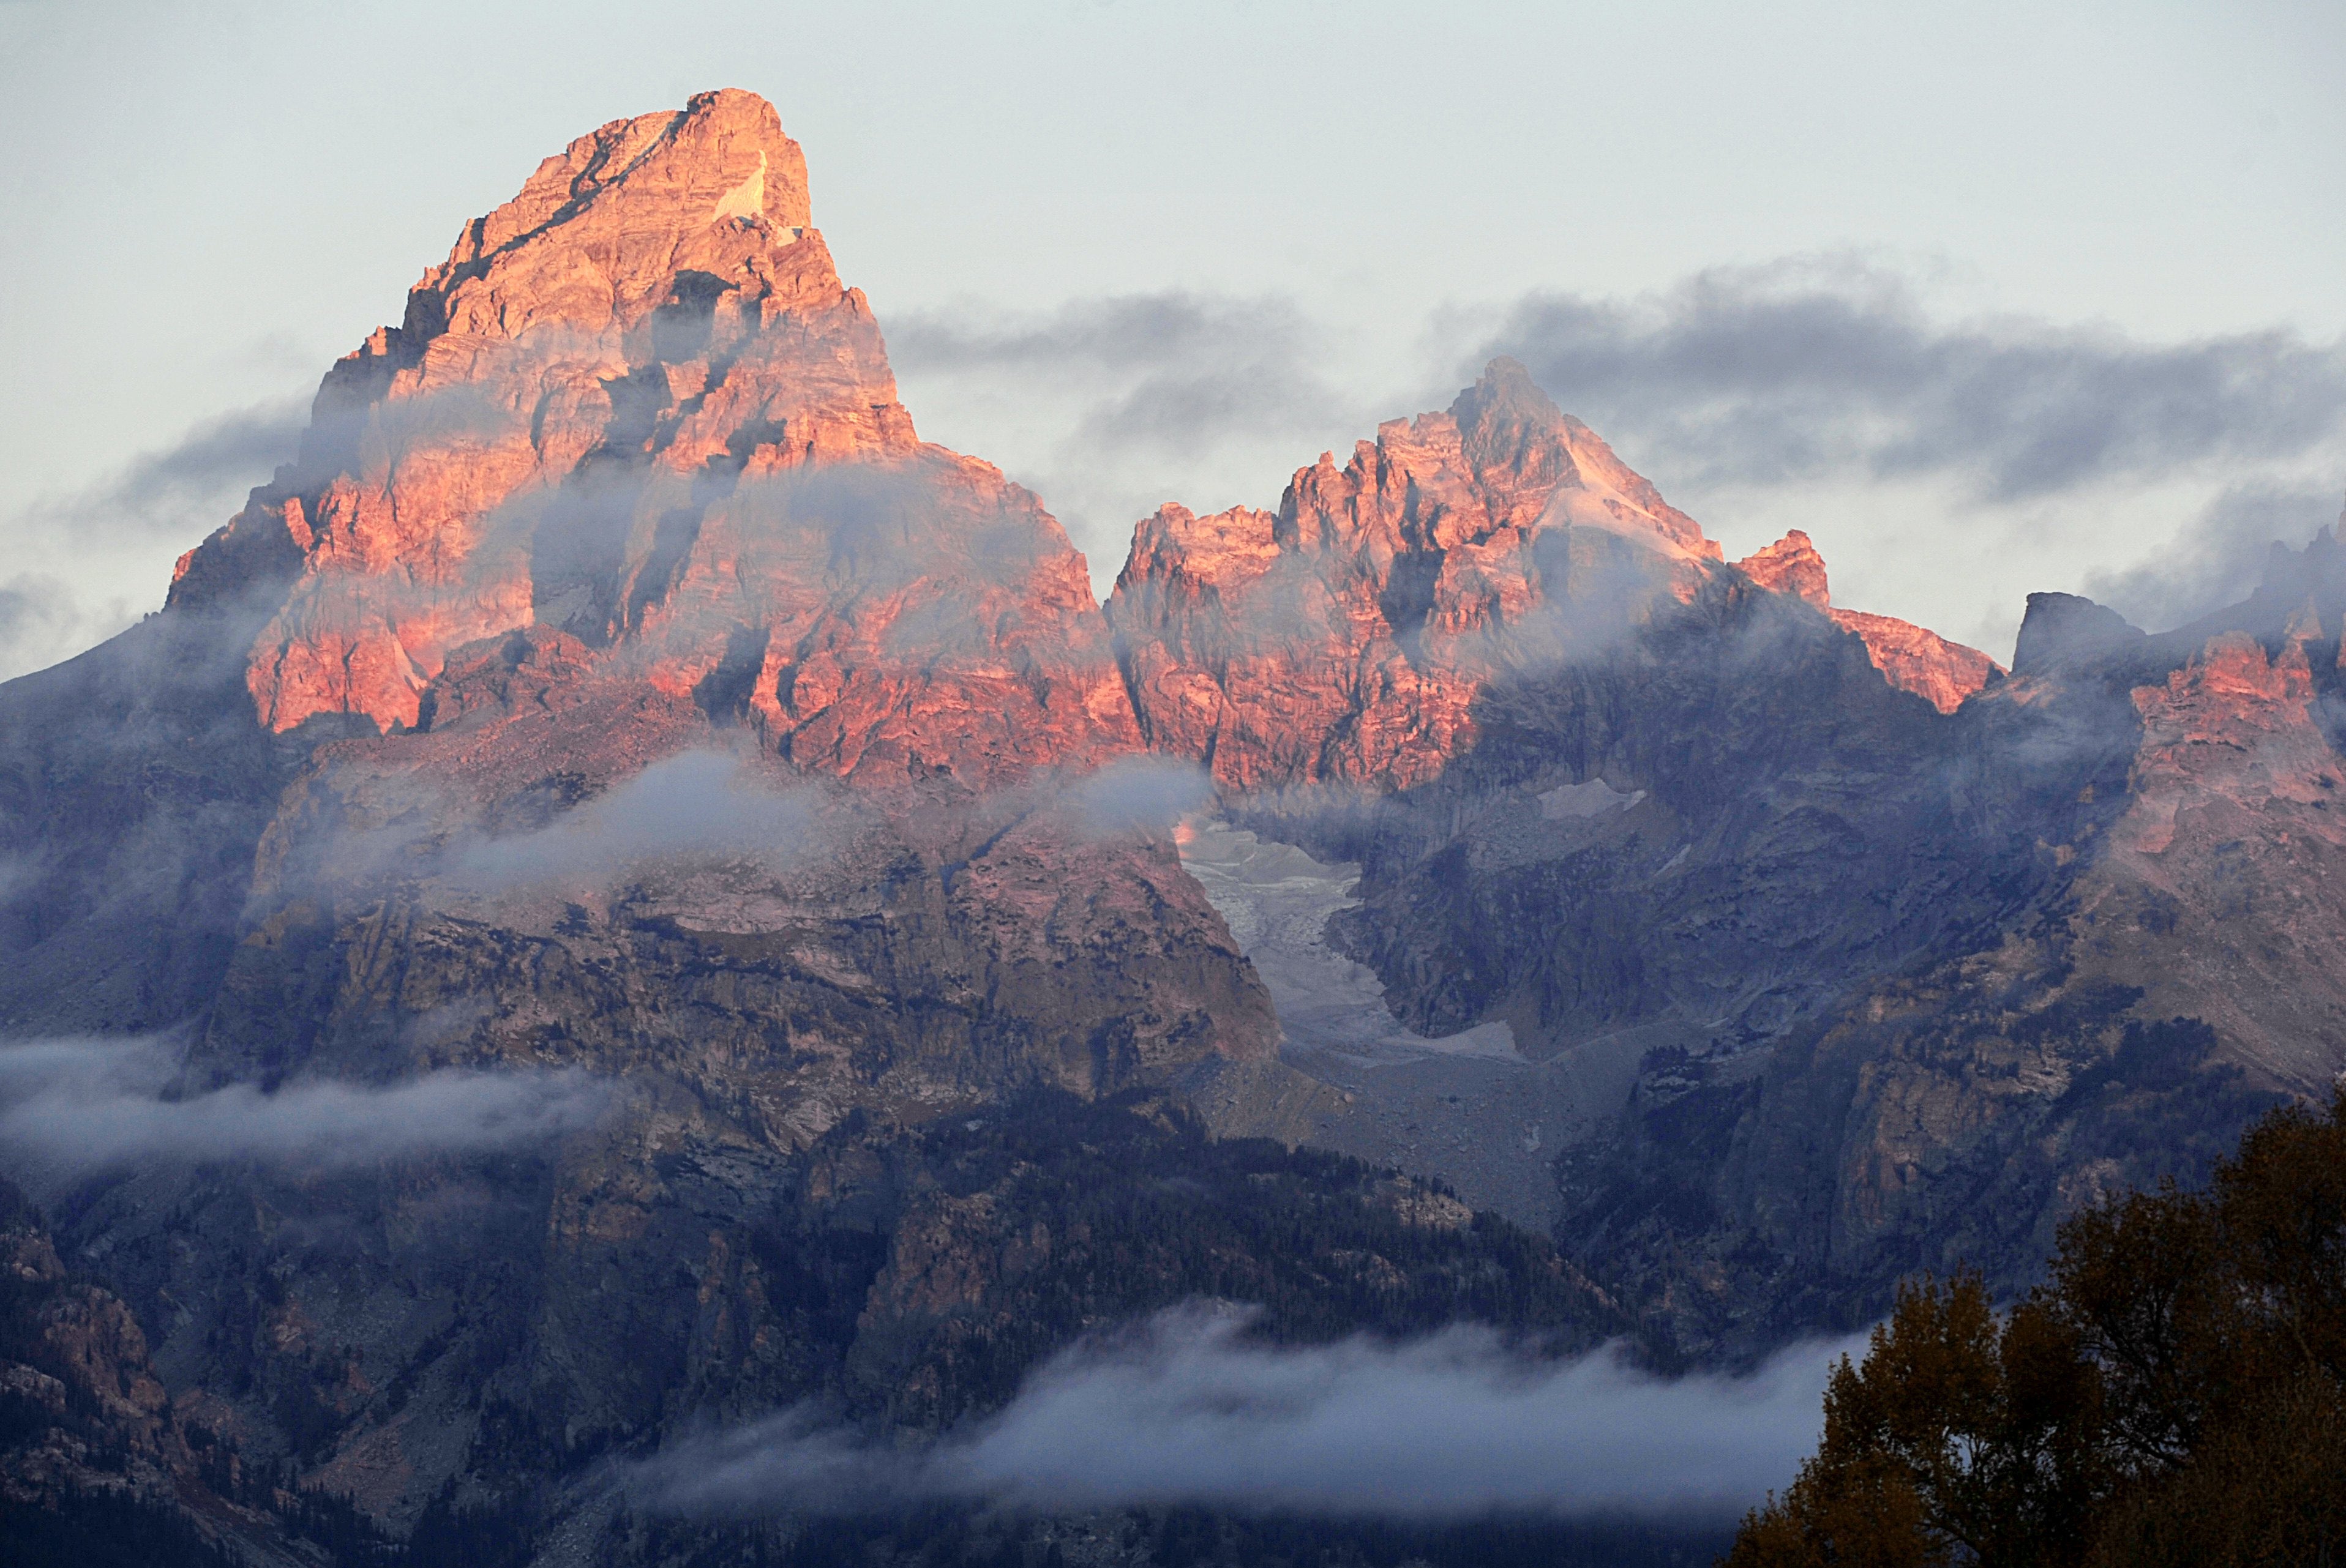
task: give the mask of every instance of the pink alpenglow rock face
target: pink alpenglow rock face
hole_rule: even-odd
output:
[[[1402,789],[1428,779],[1474,741],[1472,701],[1494,675],[1556,654],[1656,590],[1686,597],[1719,560],[1719,549],[1585,426],[1559,412],[1516,361],[1500,359],[1447,412],[1388,422],[1340,468],[1330,454],[1296,473],[1277,513],[1241,508],[1203,518],[1170,504],[1137,526],[1131,555],[1108,605],[1143,731],[1154,748],[1199,757],[1222,784],[1240,789],[1328,781]]]
[[[1836,625],[1862,638],[1872,662],[1892,686],[1925,698],[1943,713],[1953,713],[1965,698],[2004,672],[1986,655],[1902,619],[1834,607],[1831,601],[1825,563],[1804,531],[1794,529],[1780,540],[1735,565],[1760,587],[1797,596],[1827,615]]]
[[[697,96],[682,110],[612,122],[546,161],[511,202],[465,226],[449,257],[412,289],[403,326],[380,330],[325,377],[301,457],[178,568],[173,606],[259,596],[277,608],[251,648],[247,683],[261,721],[280,732],[318,713],[361,713],[385,729],[429,725],[432,686],[458,647],[536,625],[576,637],[600,668],[750,719],[785,757],[841,774],[944,769],[979,783],[1048,762],[1094,760],[1139,744],[1082,558],[1039,504],[989,465],[920,442],[897,396],[878,327],[862,293],[842,286],[811,216],[803,157],[764,99],[730,90]]]
[[[1783,538],[1736,564],[1737,567],[1759,585],[1773,592],[1791,594],[1822,611],[1831,606],[1826,565],[1804,530],[1790,530]]]

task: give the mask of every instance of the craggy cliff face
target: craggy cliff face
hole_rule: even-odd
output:
[[[384,728],[425,727],[427,698],[454,649],[523,627],[562,631],[596,654],[597,666],[717,714],[750,718],[772,748],[802,766],[839,774],[943,769],[974,785],[1132,749],[1137,740],[1080,558],[1048,514],[989,465],[919,443],[896,395],[877,326],[861,293],[842,287],[810,214],[804,159],[763,99],[730,90],[698,97],[686,110],[612,123],[546,161],[513,201],[466,226],[450,257],[411,290],[404,326],[380,331],[327,377],[301,460],[180,565],[171,603],[193,606],[267,583],[283,597],[252,645],[245,680],[262,724],[283,731],[319,713],[362,714]]]
[[[321,1182],[260,1162],[148,1163],[90,1175],[67,1245],[97,1249],[150,1328],[156,1366],[255,1462],[287,1462],[403,1525],[469,1464],[500,1486],[556,1462],[497,1422],[652,1434],[699,1409],[754,1412],[817,1394],[886,1407],[902,1378],[926,1377],[925,1420],[1008,1393],[938,1349],[1019,1330],[1013,1369],[1076,1327],[1005,1306],[1027,1274],[1056,1268],[1132,1313],[1209,1288],[1176,1269],[1115,1279],[1115,1262],[1021,1225],[1008,1262],[1009,1197],[938,1215],[916,1130],[944,1115],[992,1128],[1003,1106],[1147,1094],[1216,1064],[1269,1064],[1277,1028],[1259,983],[1173,850],[1170,820],[1100,769],[1142,745],[1084,562],[1046,512],[988,465],[919,443],[895,395],[878,329],[811,229],[801,154],[760,98],[721,92],[583,137],[484,219],[412,291],[406,314],[328,374],[301,456],[180,565],[166,612],[112,644],[0,694],[7,901],[0,1007],[14,1035],[169,1030],[179,1095],[258,1084],[296,1101],[316,1084],[493,1084],[499,1074],[586,1073],[610,1090],[592,1129]]]
[[[1455,401],[1299,471],[1277,509],[1148,517],[1104,608],[1058,523],[990,465],[920,442],[897,398],[878,326],[812,229],[804,161],[762,99],[725,91],[583,137],[462,236],[388,327],[328,372],[300,456],[179,565],[165,613],[66,665],[0,688],[0,1025],[11,1035],[163,1035],[165,1104],[516,1083],[594,1084],[593,1116],[493,1144],[302,1165],[235,1145],[46,1172],[60,1249],[109,1278],[85,1314],[116,1339],[147,1490],[162,1496],[191,1431],[356,1498],[379,1521],[443,1530],[461,1496],[525,1530],[623,1528],[596,1458],[811,1399],[913,1430],[986,1409],[1069,1335],[1199,1294],[1260,1299],[1290,1338],[1487,1317],[1571,1347],[1629,1324],[1693,1354],[1733,1354],[1872,1313],[1901,1270],[1974,1261],[2017,1283],[2078,1201],[2200,1163],[2262,1104],[2322,1085],[2346,1061],[2346,771],[2337,753],[2346,565],[2327,537],[2235,611],[2156,638],[2078,599],[2036,597],[2011,671],[1918,626],[1836,606],[1804,533],[1736,564],[1504,359]],[[1240,826],[1337,863],[1279,951],[1357,1003],[1360,960],[1407,1030],[1313,1059],[1177,848],[1173,817],[1209,792]],[[1507,1148],[1510,1213],[1554,1222],[1562,1254],[1423,1186],[1293,1146],[1352,1147],[1480,1192],[1482,1140],[1515,1103],[1560,1108]]]
[[[1389,422],[1339,470],[1330,456],[1298,473],[1277,514],[1241,508],[1201,519],[1173,504],[1140,524],[1109,606],[1139,718],[1153,746],[1208,762],[1217,780],[1240,790],[1322,780],[1402,788],[1428,778],[1474,745],[1473,699],[1492,676],[1517,662],[1559,656],[1573,608],[1585,606],[1607,623],[1635,617],[1651,594],[1696,582],[1719,551],[1583,425],[1560,414],[1514,361],[1498,361],[1448,412]]]
[[[1297,473],[1277,513],[1241,508],[1201,518],[1171,504],[1140,524],[1107,608],[1141,725],[1152,747],[1204,760],[1220,783],[1242,790],[1326,782],[1403,789],[1428,780],[1478,745],[1474,704],[1495,683],[1600,657],[1652,626],[1658,606],[1689,601],[1724,579],[1718,546],[1584,425],[1557,410],[1518,362],[1501,359],[1445,412],[1388,422],[1339,469],[1330,455]],[[1945,713],[1985,683],[1995,667],[1986,657],[1893,618],[1829,609],[1823,564],[1800,533],[1738,565],[1750,583],[1810,602],[1861,642],[1892,686],[1921,695]]]
[[[1985,655],[1896,618],[1831,606],[1826,566],[1805,531],[1792,530],[1782,539],[1736,565],[1760,586],[1793,595],[1826,613],[1833,624],[1860,636],[1871,660],[1892,685],[1923,697],[1943,713],[1951,713],[2003,671]]]

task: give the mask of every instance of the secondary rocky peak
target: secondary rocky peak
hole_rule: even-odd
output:
[[[1892,686],[1923,698],[1943,713],[1953,713],[1966,698],[2002,676],[2003,668],[1984,653],[1896,617],[1834,608],[1826,612],[1835,625],[1861,638],[1872,663]]]
[[[2113,610],[2082,596],[2046,591],[2028,595],[2023,623],[2014,645],[2014,674],[2026,677],[2077,667],[2140,652],[2147,643],[2147,635]]]
[[[1759,585],[1773,592],[1791,594],[1822,610],[1831,606],[1826,565],[1804,530],[1793,529],[1779,541],[1736,563],[1737,567]]]
[[[1497,359],[1444,411],[1386,422],[1340,466],[1332,453],[1294,474],[1276,514],[1242,507],[1204,518],[1170,505],[1137,526],[1132,554],[1107,607],[1143,728],[1153,746],[1204,759],[1225,782],[1242,787],[1327,779],[1402,787],[1429,779],[1473,741],[1472,700],[1493,677],[1523,660],[1552,661],[1576,633],[1633,622],[1654,595],[1691,596],[1720,552],[1584,425],[1560,412],[1516,361]]]
[[[1474,384],[1461,392],[1447,412],[1458,432],[1460,453],[1500,524],[1519,524],[1535,520],[1548,495],[1560,486],[1581,483],[1570,437],[1573,423],[1533,381],[1526,368],[1509,357],[1492,360]]]
[[[1965,698],[2001,675],[2001,667],[1984,654],[1899,618],[1838,608],[1831,606],[1826,564],[1806,532],[1794,528],[1775,543],[1736,563],[1737,569],[1763,589],[1797,597],[1825,614],[1835,625],[1861,638],[1873,665],[1892,686],[1925,698],[1943,713],[1952,713]]]
[[[1519,526],[1537,523],[1549,507],[1564,502],[1576,524],[1613,524],[1647,529],[1668,545],[1700,557],[1719,559],[1720,552],[1691,518],[1668,504],[1650,484],[1623,463],[1588,426],[1561,411],[1519,361],[1503,355],[1490,361],[1475,382],[1454,401],[1447,414],[1458,431],[1460,453],[1479,486],[1495,524]]]

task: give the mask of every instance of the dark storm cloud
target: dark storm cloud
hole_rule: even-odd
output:
[[[576,1071],[440,1071],[386,1085],[319,1080],[288,1084],[269,1093],[245,1084],[178,1098],[168,1092],[174,1069],[170,1053],[157,1042],[105,1043],[67,1041],[0,1046],[0,1156],[22,1172],[88,1172],[150,1163],[245,1159],[311,1167],[347,1167],[400,1157],[510,1148],[558,1136],[594,1123],[610,1102],[608,1084]]]
[[[1408,1342],[1357,1338],[1324,1347],[1278,1348],[1246,1339],[1247,1313],[1192,1307],[1163,1314],[1134,1334],[1092,1340],[1049,1361],[1003,1412],[922,1451],[869,1446],[801,1409],[735,1431],[684,1443],[636,1471],[635,1488],[650,1506],[689,1513],[794,1509],[853,1512],[948,1499],[1055,1509],[1184,1502],[1338,1515],[1455,1516],[1501,1510],[1567,1513],[1619,1511],[1729,1515],[1787,1482],[1816,1441],[1828,1350],[1814,1346],[1784,1352],[1748,1380],[1712,1375],[1666,1380],[1637,1370],[1613,1350],[1558,1363],[1522,1358],[1487,1330],[1456,1328]]]
[[[1986,499],[2011,503],[2111,480],[2147,481],[2210,463],[2260,465],[2322,453],[2346,431],[2346,348],[2280,331],[2150,343],[2111,331],[2008,318],[1940,325],[1904,280],[1879,271],[1790,263],[1764,269],[1703,272],[1658,295],[1627,300],[1540,293],[1517,301],[1457,370],[1464,376],[1488,353],[1515,353],[1559,402],[1679,482],[1790,484],[1855,474],[1878,480],[1951,473]]]

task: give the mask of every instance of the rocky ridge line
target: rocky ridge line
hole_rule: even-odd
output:
[[[1923,697],[1943,713],[1953,713],[1964,699],[2006,672],[1986,655],[1899,618],[1835,607],[1831,603],[1825,564],[1806,532],[1793,528],[1780,540],[1735,565],[1761,587],[1795,596],[1825,614],[1834,624],[1862,638],[1871,659],[1893,686]]]

